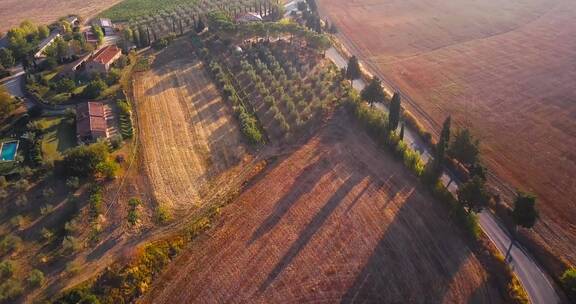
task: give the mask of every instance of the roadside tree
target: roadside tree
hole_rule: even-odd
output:
[[[388,129],[392,132],[396,130],[398,126],[400,118],[401,112],[401,98],[399,93],[395,92],[392,98],[390,106]]]
[[[464,129],[457,132],[452,143],[447,151],[449,156],[457,160],[469,168],[476,163],[477,163],[479,155],[479,141],[473,137],[468,129]]]
[[[539,214],[536,208],[536,197],[530,194],[527,194],[522,192],[518,192],[514,204],[514,208],[512,212],[512,215],[515,225],[530,229],[534,226],[539,216]]]
[[[458,200],[463,206],[467,208],[468,212],[474,212],[478,213],[482,211],[488,204],[489,200],[489,194],[486,189],[484,180],[477,177],[471,179],[460,187],[458,190]]]
[[[349,60],[346,71],[346,78],[350,80],[352,85],[354,80],[355,80],[361,77],[361,72],[358,59],[356,56],[352,56]]]
[[[15,59],[11,50],[6,48],[0,48],[0,65],[6,68],[10,68],[11,67],[15,64]]]
[[[384,91],[382,87],[380,79],[378,77],[374,76],[369,84],[361,91],[361,95],[362,99],[366,101],[372,106],[377,102],[381,102],[384,101],[385,97]]]

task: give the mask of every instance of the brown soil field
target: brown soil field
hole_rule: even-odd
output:
[[[134,90],[140,133],[141,151],[143,159],[142,163],[149,178],[153,193],[156,200],[175,209],[183,211],[200,206],[203,193],[209,190],[211,181],[226,170],[240,163],[246,151],[238,126],[230,108],[222,100],[218,91],[206,74],[202,63],[193,57],[193,52],[186,41],[180,40],[158,55],[150,71],[137,75],[134,84]]]
[[[554,254],[566,258],[572,263],[576,263],[576,154],[576,86],[574,81],[576,74],[576,2],[570,0],[476,1],[425,0],[409,1],[383,0],[320,0],[321,10],[339,27],[343,41],[355,53],[359,55],[368,68],[411,98],[404,103],[407,109],[416,114],[431,131],[438,132],[443,119],[450,113],[458,126],[470,127],[482,141],[483,159],[497,176],[516,188],[535,193],[539,198],[542,220],[536,225],[534,238]]]
[[[59,18],[71,14],[78,14],[86,19],[91,18],[103,10],[109,8],[122,0],[2,0],[0,3],[0,31],[5,33],[8,29],[18,25],[24,20],[29,20],[41,24],[48,24],[54,22]]]
[[[444,207],[432,201],[418,185],[418,181],[402,165],[377,147],[361,129],[350,123],[344,115],[338,115],[303,145],[294,148],[294,152],[271,163],[265,172],[248,186],[235,202],[224,209],[219,224],[172,263],[141,302],[146,303],[320,303],[349,302],[410,303],[483,303],[500,301],[496,285],[452,224]]]

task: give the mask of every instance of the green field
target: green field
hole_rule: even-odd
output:
[[[125,0],[120,3],[103,12],[100,16],[112,19],[114,21],[128,21],[135,18],[147,15],[153,15],[165,10],[170,10],[180,5],[187,5],[195,3],[198,0],[164,0],[160,1],[156,0]]]
[[[75,128],[73,119],[67,119],[63,117],[47,117],[39,120],[43,135],[41,142],[41,147],[44,160],[51,161],[61,159],[62,155],[66,150],[75,146],[76,142]]]

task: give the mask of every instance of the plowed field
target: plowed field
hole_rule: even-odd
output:
[[[184,211],[201,205],[202,193],[210,189],[210,182],[217,176],[241,161],[245,151],[237,123],[212,82],[207,76],[201,62],[193,58],[193,53],[186,41],[180,40],[158,55],[150,71],[137,75],[134,84],[134,91],[137,107],[143,163],[150,181],[154,195],[158,201],[175,209]]]
[[[30,20],[39,24],[48,24],[55,21],[59,18],[71,14],[77,14],[87,19],[97,14],[101,11],[112,6],[122,0],[0,0],[0,32],[4,33],[10,28],[18,25],[24,20]]]
[[[576,142],[576,15],[576,2],[569,0],[492,0],[484,1],[418,0],[414,1],[392,0],[320,0],[322,11],[339,26],[344,42],[385,80],[412,98],[404,103],[431,129],[439,132],[439,125],[449,113],[458,125],[470,127],[483,143],[483,158],[493,172],[514,187],[533,192],[539,197],[542,220],[536,227],[536,239],[557,256],[568,258],[572,263],[576,263]]]
[[[305,144],[286,157],[279,159],[232,204],[223,210],[221,224],[177,259],[157,282],[142,302],[149,303],[335,303],[340,302],[417,303],[481,303],[498,301],[496,288],[477,258],[472,254],[451,222],[444,207],[430,200],[415,178],[403,166],[373,144],[363,131],[348,122],[345,117],[338,117],[330,122]]]

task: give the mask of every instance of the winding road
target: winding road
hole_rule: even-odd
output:
[[[506,256],[509,249],[509,257],[507,261],[520,280],[528,295],[532,303],[541,304],[549,304],[560,303],[560,298],[548,277],[530,254],[523,248],[515,243],[510,249],[511,237],[507,231],[490,211],[486,210],[479,214],[479,220],[481,228],[502,254]],[[413,149],[419,152],[425,162],[429,161],[432,157],[431,151],[414,131],[406,125],[404,141]],[[326,52],[326,56],[335,63],[338,68],[345,68],[347,65],[347,59],[342,56],[336,48],[331,48]],[[460,183],[452,172],[445,171],[441,179],[452,193],[456,193]],[[355,89],[360,90],[367,85],[362,79],[354,81],[353,85]],[[388,110],[384,104],[378,104],[377,108],[387,112]]]

